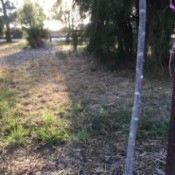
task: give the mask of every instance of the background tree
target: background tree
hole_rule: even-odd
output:
[[[2,36],[3,35],[4,25],[2,17],[0,17],[0,36]]]
[[[71,30],[72,26],[72,6],[70,3],[69,5],[63,1],[61,0],[56,0],[56,1],[52,8],[53,13],[52,14],[52,18],[60,21],[64,24],[64,27],[67,33],[66,39],[66,43],[70,43]]]
[[[24,35],[27,41],[29,46],[33,48],[37,48],[43,46],[49,35],[47,29],[44,29],[44,21],[45,17],[46,17],[42,8],[37,2],[35,3],[34,3],[30,0],[25,0],[24,4],[18,11],[18,19],[21,24],[23,29]]]
[[[135,45],[134,34],[134,28],[136,28],[134,20],[138,18],[133,18],[129,17],[135,15],[134,6],[136,2],[132,0],[120,1],[94,0],[85,1],[81,0],[75,0],[80,7],[81,11],[86,12],[90,12],[91,17],[91,21],[88,32],[89,42],[88,48],[89,52],[94,54],[99,57],[103,61],[110,62],[113,67],[122,63],[122,61],[131,60],[134,58],[135,54],[134,43]]]
[[[2,15],[3,19],[3,22],[5,26],[5,30],[6,40],[7,42],[11,42],[12,41],[11,37],[11,33],[10,24],[16,17],[16,13],[14,12],[15,8],[14,4],[9,0],[0,0],[1,4],[0,11],[2,12],[3,16]]]
[[[107,0],[74,0],[76,4],[81,8],[81,13],[85,13],[89,12],[90,16],[90,23],[88,33],[89,42],[88,47],[89,52],[96,55],[101,60],[111,64],[114,69],[124,64],[125,67],[131,63],[135,63],[136,51],[136,47],[138,31],[138,16],[139,18],[138,9],[138,0],[109,1]],[[174,30],[174,14],[167,8],[169,5],[169,0],[162,1],[156,0],[147,0],[147,4],[148,10],[147,17],[148,21],[146,27],[147,32],[146,41],[146,48],[145,50],[148,62],[155,63],[156,66],[162,67],[167,64],[168,57],[169,44],[171,41],[171,36]]]
[[[24,4],[18,11],[18,19],[22,26],[25,28],[27,27],[28,28],[32,26],[41,25],[43,25],[43,22],[45,18],[45,14],[44,14],[43,10],[37,2],[35,3],[34,3],[30,0],[25,0],[24,3]]]
[[[148,20],[147,25],[147,36],[146,40],[147,44],[147,50],[151,49],[150,50],[151,54],[152,55],[148,54],[147,57],[150,61],[154,61],[157,65],[162,67],[162,68],[168,64],[170,44],[172,39],[171,36],[174,32],[174,26],[175,28],[174,22],[175,14],[168,8],[169,6],[169,0],[161,1],[156,0],[152,1],[153,0],[147,0],[148,13],[147,16]]]
[[[61,21],[64,25],[65,31],[67,32],[66,39],[66,43],[70,43],[70,38],[72,38],[72,44],[75,50],[76,46],[78,43],[78,35],[83,32],[80,32],[82,26],[83,20],[82,22],[83,16],[81,16],[79,12],[79,8],[76,4],[69,2],[69,3],[63,0],[57,0],[53,6],[52,9],[53,13],[52,14],[52,18]]]

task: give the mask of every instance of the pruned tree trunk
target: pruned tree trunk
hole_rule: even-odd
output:
[[[128,145],[126,162],[125,169],[125,175],[132,175],[133,173],[134,152],[135,148],[136,139],[136,135],[139,118],[139,113],[141,101],[141,93],[143,77],[143,70],[144,54],[146,27],[146,0],[140,0],[139,3],[139,29],[138,42],[137,55],[136,74],[135,91],[134,100],[134,104],[132,112],[132,116],[130,128],[129,141]]]
[[[175,79],[174,77],[174,82],[173,91],[172,98],[171,113],[170,126],[169,130],[168,147],[167,162],[166,171],[166,175],[175,175]]]

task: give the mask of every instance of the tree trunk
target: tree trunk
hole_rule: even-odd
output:
[[[127,61],[133,61],[133,56],[134,52],[133,47],[133,35],[132,28],[130,23],[130,19],[127,20],[129,21],[124,24],[123,25],[123,34],[122,32],[123,36],[124,44],[125,56],[127,59]]]
[[[11,36],[11,32],[9,24],[7,22],[6,27],[6,34],[5,32],[6,38],[7,43],[8,42],[12,42]]]
[[[4,1],[5,0],[0,0],[2,5],[3,17],[6,28],[6,32],[5,33],[6,37],[6,41],[8,42],[12,42],[11,36],[11,32],[9,23],[7,13],[6,5]]]
[[[171,114],[170,125],[169,132],[168,145],[168,149],[167,162],[166,171],[166,175],[175,175],[175,77],[174,80],[173,90],[172,99]]]
[[[135,89],[134,104],[132,114],[132,116],[130,128],[129,141],[128,145],[126,162],[125,169],[125,175],[131,175],[133,174],[133,170],[134,154],[136,138],[136,134],[139,118],[139,112],[141,100],[141,93],[143,77],[143,70],[144,54],[145,40],[146,22],[146,0],[140,0],[139,3],[139,30],[138,41],[137,56],[136,75]]]

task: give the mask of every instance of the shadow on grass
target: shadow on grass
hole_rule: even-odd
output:
[[[105,172],[104,164],[107,166],[107,172],[122,174],[130,119],[133,96],[134,81],[133,80],[133,73],[129,72],[112,72],[106,71],[100,66],[94,63],[92,59],[87,57],[71,53],[58,52],[57,54],[51,50],[38,49],[40,50],[26,50],[15,53],[15,51],[10,55],[3,58],[4,73],[11,77],[10,82],[7,87],[16,91],[17,97],[12,105],[16,110],[16,105],[20,104],[21,108],[17,114],[12,113],[12,119],[6,115],[1,118],[6,118],[5,123],[9,127],[11,123],[16,122],[12,127],[8,128],[6,138],[13,144],[25,145],[25,147],[15,150],[14,148],[14,155],[18,155],[21,149],[25,152],[25,148],[30,145],[27,153],[37,154],[40,158],[40,162],[44,162],[43,167],[39,171],[43,173],[46,171],[51,172],[59,172],[62,168],[67,175],[70,170],[82,174],[98,171]],[[167,123],[159,121],[157,117],[156,110],[160,103],[161,98],[162,108],[162,115],[164,115],[164,109],[169,110],[162,106],[166,104],[165,97],[150,96],[152,92],[148,85],[145,94],[147,98],[145,98],[148,104],[156,99],[157,105],[153,104],[155,117],[153,119],[150,113],[147,113],[141,121],[140,130],[138,137],[140,141],[143,139],[156,138],[163,133],[166,135]],[[27,168],[21,169],[21,172],[26,174]],[[66,142],[72,143],[67,145],[59,145]],[[149,171],[142,167],[142,171]],[[4,156],[11,157],[10,153]],[[51,164],[47,163],[50,158]],[[149,111],[151,109],[147,108],[145,110]],[[37,167],[42,166],[38,163]],[[43,114],[44,110],[48,112]],[[27,156],[31,159],[34,157]],[[153,171],[149,174],[154,174]],[[9,110],[7,107],[7,114]],[[28,168],[32,171],[32,168]]]

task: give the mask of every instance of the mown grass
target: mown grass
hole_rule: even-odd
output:
[[[13,42],[13,41],[10,43],[5,43],[7,42],[0,43],[0,48],[5,48],[3,49],[7,48],[14,47],[12,48],[24,49],[28,47],[27,42],[24,40],[19,40],[21,41]]]
[[[34,141],[37,142],[51,144],[58,144],[71,141],[85,142],[90,136],[103,135],[109,135],[119,131],[124,140],[128,138],[128,134],[129,130],[131,113],[127,108],[120,107],[116,108],[113,106],[101,105],[92,109],[88,109],[82,105],[73,105],[69,110],[69,112],[59,108],[58,115],[58,117],[48,112],[43,112],[38,120],[28,120],[24,118],[21,107],[20,105],[15,105],[16,94],[8,90],[1,88],[0,93],[0,117],[1,129],[0,127],[1,146],[7,146],[12,147],[26,144]],[[160,120],[146,116],[142,116],[139,123],[137,138],[139,139],[159,137],[163,139],[167,138],[168,124],[168,120]],[[66,126],[66,123],[59,116],[67,116],[71,117],[72,122],[71,126]]]
[[[38,140],[46,143],[51,144],[63,143],[70,140],[70,136],[67,129],[66,130],[65,123],[56,117],[49,113],[43,113],[42,119],[41,119],[40,123],[38,123],[34,130],[34,138]]]
[[[81,141],[85,141],[89,136],[106,135],[112,135],[116,133],[116,132],[121,134],[118,135],[121,135],[121,140],[123,140],[127,141],[129,133],[131,115],[131,111],[127,108],[121,107],[116,108],[113,106],[109,106],[101,105],[103,106],[99,106],[92,110],[87,110],[82,107],[73,107],[72,111],[74,111],[74,122],[75,130],[77,134],[75,134],[77,140]],[[168,119],[165,119],[165,118],[161,120],[155,117],[150,116],[146,116],[142,114],[139,122],[137,135],[137,139],[139,140],[146,139],[159,138],[163,140],[167,138],[169,123]]]
[[[128,108],[119,106],[119,107],[112,106],[106,105],[99,105],[93,108],[86,107],[92,102],[89,99],[86,104],[82,100],[82,104],[74,105],[70,106],[70,108],[66,110],[66,109],[59,108],[56,113],[58,115],[53,115],[54,111],[50,112],[44,112],[38,116],[38,120],[27,119],[23,113],[22,106],[18,105],[15,101],[17,97],[17,93],[8,89],[8,78],[1,76],[0,101],[0,134],[1,146],[7,146],[12,147],[22,145],[33,142],[37,142],[49,144],[58,144],[71,141],[85,142],[88,138],[92,136],[103,135],[110,135],[116,132],[119,132],[123,140],[127,140],[130,124],[131,112]],[[159,137],[163,139],[167,138],[168,128],[168,120],[162,119],[162,120],[143,114],[139,122],[137,138],[141,140],[141,139]],[[71,121],[70,125],[66,125],[65,119]]]
[[[0,126],[1,124],[0,131],[0,146],[7,147],[5,146],[11,147],[15,147],[20,145],[24,145],[30,142],[37,141],[45,143],[52,144],[62,143],[69,140],[70,138],[69,134],[64,122],[62,121],[57,117],[48,112],[43,112],[40,117],[37,121],[32,120],[28,120],[23,114],[22,108],[21,106],[16,104],[14,100],[18,97],[17,96],[16,92],[8,90],[8,83],[3,83],[1,84],[0,93]],[[6,80],[1,77],[2,82],[6,82],[9,80]]]
[[[38,121],[33,122],[30,120],[24,121],[20,116],[10,115],[4,115],[6,116],[1,119],[2,126],[0,130],[1,130],[1,139],[4,144],[3,146],[10,146],[8,147],[15,146],[24,145],[28,143],[30,143],[34,141],[42,143],[51,144],[56,144],[63,143],[69,140],[70,138],[67,128],[65,127],[65,123],[54,116],[48,113],[41,117],[42,118]]]
[[[23,107],[19,105],[16,101],[18,97],[17,92],[11,91],[9,87],[11,76],[1,75],[0,78],[1,85],[0,92],[0,144],[4,146],[16,146],[23,145],[34,142],[50,144],[57,144],[71,141],[84,142],[91,137],[95,137],[99,135],[111,135],[117,132],[122,140],[127,140],[130,125],[131,111],[131,106],[126,102],[125,106],[118,105],[118,106],[107,105],[99,100],[95,106],[90,105],[93,103],[91,97],[83,98],[79,98],[79,102],[56,110],[56,111],[52,109],[46,112],[44,111],[35,115],[38,115],[34,117],[26,116],[30,114],[23,111]],[[159,137],[164,140],[167,136],[168,126],[168,121],[165,116],[161,121],[157,116],[153,117],[151,113],[142,112],[141,118],[139,124],[137,138],[141,140],[143,139]],[[29,85],[33,83],[33,79],[37,78],[37,79],[41,78],[42,71],[38,68],[42,65],[36,61],[27,68],[25,68],[19,73],[28,75],[26,72],[30,69],[35,68],[30,76],[22,77],[21,75],[20,86],[28,84]],[[77,83],[79,94],[89,89],[89,85],[84,83],[83,79],[78,79]],[[67,52],[59,52],[57,55],[62,62],[66,57],[72,56]],[[99,86],[95,86],[98,92],[97,93],[104,94],[105,90]],[[52,71],[49,69],[48,71],[46,66],[44,66],[45,75]],[[63,78],[59,73],[59,82],[63,82]],[[24,106],[29,104],[26,97]],[[150,98],[147,93],[145,100],[149,100],[146,98]],[[74,103],[73,97],[70,102]],[[40,105],[46,102],[42,101]],[[29,92],[27,90],[24,94]],[[163,96],[162,99],[166,99]],[[36,110],[33,107],[32,110]],[[93,95],[98,96],[98,94]],[[56,74],[58,76],[57,71]]]

